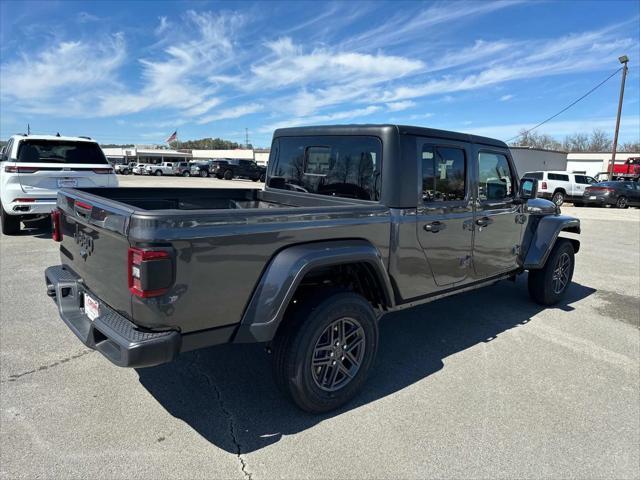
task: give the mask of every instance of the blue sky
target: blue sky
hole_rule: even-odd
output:
[[[160,143],[177,128],[180,140],[217,136],[242,143],[246,127],[253,145],[268,146],[274,127],[295,125],[351,123],[404,123],[470,132],[506,139],[558,111],[618,68],[617,56],[627,54],[630,59],[621,131],[622,142],[640,139],[640,1],[516,1],[497,2],[241,2],[48,2],[2,1],[0,5],[0,139],[30,127],[33,132],[91,136],[103,143]],[[613,133],[620,79],[619,75],[575,107],[537,131],[562,138],[569,133],[600,128]]]

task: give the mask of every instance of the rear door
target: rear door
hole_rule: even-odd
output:
[[[110,186],[112,169],[98,145],[92,142],[57,140],[26,139],[21,141],[18,148],[16,162],[21,168],[19,179],[23,191],[28,194],[48,196],[55,196],[58,189],[64,187],[80,188],[101,187]]]
[[[417,235],[437,285],[448,286],[465,281],[469,275],[471,263],[473,210],[470,194],[470,177],[468,161],[471,152],[468,144],[456,141],[422,138],[417,138],[417,151],[419,156],[422,190],[422,202],[417,209]]]
[[[574,183],[574,190],[573,197],[578,198],[583,198],[586,187],[590,185],[589,178],[585,175],[577,174],[573,176],[575,180]]]
[[[523,224],[522,205],[516,203],[518,179],[511,158],[506,150],[490,148],[479,146],[476,151],[474,162],[477,173],[476,177],[478,182],[475,194],[476,198],[476,213],[474,227],[473,261],[475,272],[478,278],[488,278],[517,268],[517,262],[522,236]]]

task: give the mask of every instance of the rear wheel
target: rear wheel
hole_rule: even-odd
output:
[[[626,197],[624,196],[619,196],[616,202],[616,207],[621,209],[625,209],[628,208],[628,201]]]
[[[183,170],[182,176],[184,177],[188,177],[190,176],[190,172],[186,170],[184,172]]]
[[[531,298],[537,303],[543,305],[551,305],[556,303],[563,298],[571,283],[574,270],[574,251],[572,243],[566,239],[558,239],[551,252],[543,268],[539,270],[530,270],[528,277],[528,288]]]
[[[552,200],[557,206],[561,206],[564,202],[565,200],[565,196],[564,192],[560,191],[556,191],[553,195]]]
[[[378,330],[376,318],[372,306],[361,296],[347,291],[335,291],[303,300],[301,306],[288,313],[273,345],[273,367],[276,383],[287,396],[300,408],[311,413],[321,413],[335,409],[352,399],[363,386],[376,354],[378,342]]]
[[[208,172],[205,170],[201,170],[199,173],[200,177],[208,177]]]
[[[260,175],[259,180],[261,182],[265,182],[266,178],[265,174],[264,173]]]
[[[20,217],[18,216],[10,215],[5,212],[3,207],[0,204],[0,221],[3,234],[8,235],[15,235],[19,233],[20,229]]]
[[[233,178],[233,174],[231,170],[227,170],[224,172],[224,176],[223,176],[225,180],[231,180]]]
[[[156,176],[162,176],[162,174],[163,174],[161,170],[156,170],[155,173]]]

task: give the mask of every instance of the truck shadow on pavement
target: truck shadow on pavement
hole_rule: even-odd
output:
[[[544,308],[528,300],[525,275],[514,284],[505,281],[487,288],[459,295],[408,310],[387,315],[380,324],[380,344],[377,360],[363,391],[353,401],[337,411],[324,415],[314,416],[301,411],[281,395],[272,379],[270,358],[261,345],[226,345],[184,354],[175,362],[156,367],[137,370],[141,385],[173,416],[181,419],[207,440],[220,448],[238,455],[261,449],[277,442],[283,437],[308,429],[325,420],[378,400],[401,390],[442,369],[444,359],[477,344],[497,340],[501,333],[524,325]],[[564,302],[554,308],[571,311],[571,305],[594,293],[594,289],[573,283]],[[155,441],[164,441],[164,435]]]

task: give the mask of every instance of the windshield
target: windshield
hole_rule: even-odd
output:
[[[379,200],[380,194],[381,151],[382,146],[379,138],[366,136],[307,136],[305,137],[281,137],[274,140],[272,154],[275,164],[269,180],[269,186],[275,188],[365,200]]]
[[[80,142],[57,140],[25,140],[20,143],[17,160],[18,162],[41,163],[95,164],[108,164],[107,160],[99,146],[95,143],[89,142]]]

